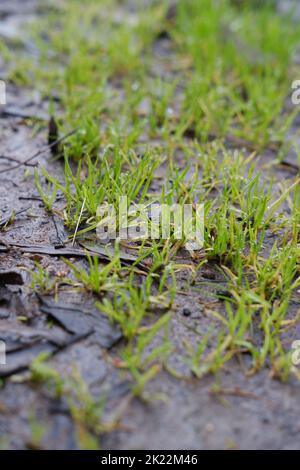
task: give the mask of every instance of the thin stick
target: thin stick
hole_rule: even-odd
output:
[[[84,208],[86,200],[86,196],[83,201],[83,202],[79,216],[76,226],[72,242],[72,245],[73,247],[75,242],[76,236],[80,222]]]
[[[5,116],[9,117],[13,117],[18,118],[25,120],[29,120],[29,119],[37,121],[46,121],[46,117],[39,116],[31,114],[24,113],[20,111],[15,111],[7,109],[8,110],[4,110],[1,112],[1,116],[5,117]]]
[[[16,164],[22,163],[21,161],[16,158],[8,156],[2,155],[0,155],[0,159],[6,159],[4,160],[10,161],[14,163],[18,163]],[[34,166],[36,165],[33,163],[24,163],[24,165],[29,166],[35,167]]]
[[[44,153],[48,150],[57,145],[74,134],[78,131],[78,128],[76,128],[71,131],[50,144],[43,147],[39,150],[33,155],[25,160],[19,163],[14,166],[0,170],[0,174],[7,173],[5,172],[11,171],[20,167],[27,164],[30,161]]]

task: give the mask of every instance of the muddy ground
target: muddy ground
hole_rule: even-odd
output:
[[[30,287],[30,276],[27,270],[34,268],[34,262],[39,261],[45,269],[55,275],[69,270],[59,257],[30,252],[29,244],[58,247],[64,244],[67,235],[60,220],[47,214],[36,190],[32,166],[40,162],[53,174],[62,175],[62,165],[46,151],[27,165],[0,173],[1,219],[7,218],[13,209],[17,212],[14,221],[0,232],[0,337],[6,341],[8,353],[8,364],[0,369],[3,380],[0,396],[0,443],[3,448],[24,449],[32,447],[32,421],[42,423],[44,430],[39,447],[46,449],[78,449],[74,425],[65,402],[51,398],[44,387],[28,383],[26,367],[39,352],[48,351],[54,354],[50,363],[65,376],[75,363],[94,396],[105,393],[107,397],[106,417],[119,412],[122,416],[122,429],[103,435],[100,447],[111,449],[299,449],[300,422],[299,403],[300,383],[291,377],[286,384],[270,379],[270,371],[266,368],[255,376],[247,377],[243,371],[243,364],[235,360],[229,363],[221,373],[201,379],[179,380],[164,371],[146,388],[151,395],[158,393],[164,394],[164,400],[145,403],[137,399],[128,400],[129,386],[127,379],[114,367],[108,357],[116,357],[122,340],[120,333],[93,307],[93,299],[87,295],[66,291],[59,294],[62,310],[52,309],[54,298],[39,298]],[[38,116],[47,121],[47,103],[36,94],[9,84],[6,107],[1,107],[0,122],[0,171],[16,165],[15,160],[23,161],[47,143],[46,125],[41,130],[27,117]],[[171,325],[172,342],[178,346],[172,360],[174,366],[183,367],[180,360],[182,337],[188,337],[195,342],[195,331],[205,331],[210,320],[206,310],[224,308],[222,303],[208,293],[215,290],[215,284],[224,282],[215,266],[207,266],[199,276],[196,282],[210,283],[205,295],[196,290],[177,294]],[[43,14],[38,1],[2,0],[0,6],[0,37],[8,42],[20,34],[20,25],[38,14]],[[292,164],[275,169],[278,179],[292,177],[296,172]],[[287,347],[294,339],[300,339],[300,328],[296,327],[286,339]],[[5,79],[7,71],[0,60],[0,77]],[[296,156],[291,152],[287,161],[296,164]],[[34,45],[27,44],[27,53],[34,53]],[[299,122],[295,123],[290,135],[297,133]],[[269,159],[270,155],[260,155],[262,164]],[[184,286],[185,279],[178,278],[179,286]],[[290,306],[293,311],[298,309],[298,304]],[[216,384],[223,394],[215,392]],[[49,320],[53,321],[53,327],[49,329]],[[58,195],[57,205],[63,204]]]

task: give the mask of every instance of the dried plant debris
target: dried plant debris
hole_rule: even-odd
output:
[[[54,320],[67,331],[73,334],[80,335],[87,335],[94,333],[98,343],[103,347],[109,349],[121,339],[122,335],[117,327],[112,325],[108,320],[106,316],[102,315],[96,310],[91,309],[87,311],[84,305],[73,304],[66,302],[54,302],[44,297],[39,296],[40,304],[40,310]]]
[[[37,328],[32,328],[19,322],[18,323],[4,320],[0,320],[0,340],[4,341],[6,345],[6,365],[0,365],[0,376],[3,377],[8,376],[25,369],[29,366],[31,362],[39,353],[44,352],[53,353],[63,347],[67,346],[70,341],[69,337],[56,330],[41,330]]]

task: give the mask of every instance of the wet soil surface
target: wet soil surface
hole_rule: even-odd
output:
[[[78,449],[73,421],[63,400],[54,400],[44,389],[27,381],[27,368],[35,356],[43,351],[52,354],[50,362],[62,375],[67,375],[75,363],[95,398],[105,393],[107,397],[106,416],[122,410],[122,429],[105,435],[101,441],[102,448],[119,449],[213,449],[236,448],[299,449],[300,418],[299,407],[300,384],[292,378],[284,384],[271,379],[267,369],[252,377],[247,377],[243,371],[243,363],[232,360],[220,374],[202,379],[179,380],[163,370],[147,389],[150,395],[163,394],[165,400],[146,403],[136,399],[127,400],[129,388],[127,381],[112,364],[107,355],[114,357],[122,340],[120,332],[114,327],[95,309],[93,299],[87,294],[62,289],[55,304],[52,296],[38,296],[31,289],[29,271],[37,260],[52,275],[66,274],[68,269],[59,256],[30,252],[28,245],[40,245],[56,249],[64,243],[67,236],[60,219],[47,214],[36,190],[32,166],[41,163],[53,174],[60,176],[63,171],[61,163],[54,160],[48,150],[28,164],[0,174],[1,225],[5,225],[13,210],[16,214],[13,221],[0,231],[0,338],[6,342],[8,357],[6,366],[0,366],[0,376],[4,379],[0,394],[0,434],[2,447],[14,449],[32,448],[32,419],[42,423],[45,429],[39,446],[44,449]],[[37,95],[9,84],[6,107],[0,109],[0,171],[13,166],[29,157],[47,143],[47,133],[45,125],[42,130],[25,117],[32,115],[47,119],[47,104]],[[172,359],[174,367],[185,369],[181,362],[182,338],[188,338],[193,344],[212,323],[208,313],[211,308],[222,310],[225,306],[211,294],[224,282],[216,268],[212,264],[203,270],[196,280],[198,289],[188,292],[180,292],[185,285],[185,276],[180,277],[171,326],[171,336],[177,350]],[[0,36],[7,41],[20,34],[18,26],[38,14],[43,14],[40,1],[1,1],[0,10]],[[279,178],[292,177],[295,169],[288,166],[277,170]],[[291,331],[286,340],[287,345],[300,337],[299,327]],[[0,77],[5,78],[6,72],[0,59]],[[289,163],[296,163],[296,155],[290,153]],[[34,53],[34,45],[28,43],[28,53]],[[297,132],[297,121],[289,134]],[[61,203],[59,193],[56,202],[58,208]],[[200,290],[205,283],[205,296]],[[297,310],[297,305],[292,305],[291,310]]]

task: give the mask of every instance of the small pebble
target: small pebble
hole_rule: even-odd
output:
[[[191,314],[192,313],[190,309],[186,307],[184,307],[182,311],[182,313],[185,317],[189,317]]]

